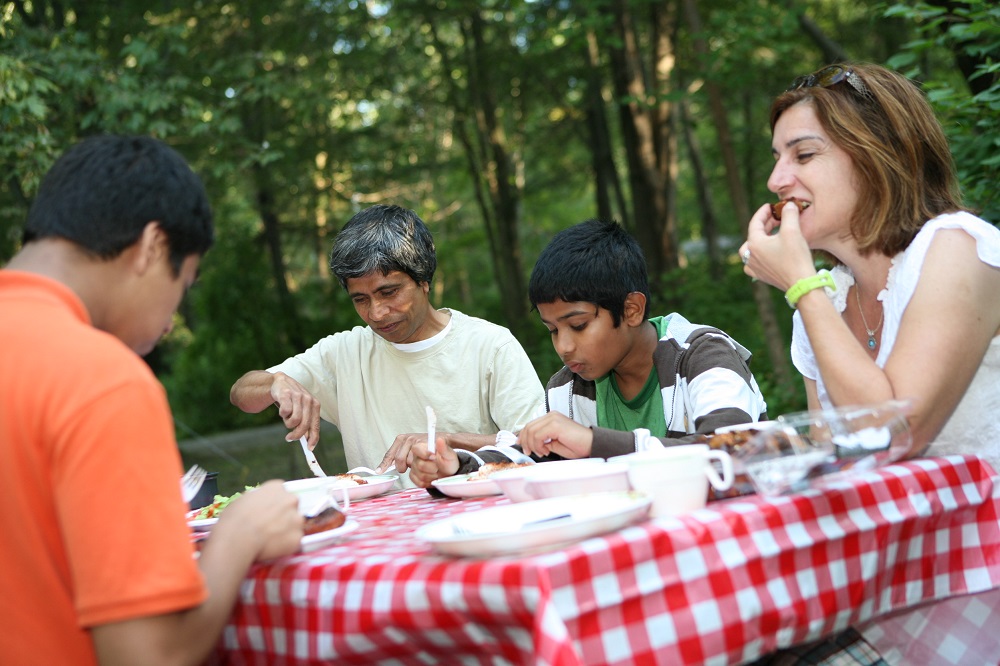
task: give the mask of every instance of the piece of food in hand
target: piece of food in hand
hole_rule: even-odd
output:
[[[787,203],[794,203],[798,208],[800,213],[806,208],[810,207],[810,202],[800,200],[793,198],[795,197],[770,204],[772,216],[780,222],[782,210]]]
[[[308,535],[333,529],[342,526],[346,520],[346,516],[340,511],[333,507],[329,507],[314,516],[306,517],[304,525],[304,535]]]
[[[533,463],[520,463],[508,462],[506,463],[487,463],[481,466],[476,472],[471,474],[467,479],[469,481],[478,481],[488,479],[491,474],[504,470],[527,466]]]

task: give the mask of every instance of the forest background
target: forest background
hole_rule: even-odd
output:
[[[61,151],[84,136],[102,133],[152,133],[179,149],[205,181],[217,221],[217,243],[202,265],[201,278],[182,305],[172,332],[147,360],[167,388],[180,439],[278,423],[274,410],[250,416],[229,405],[228,388],[244,371],[270,366],[327,335],[362,323],[326,265],[333,235],[352,214],[371,204],[389,202],[417,210],[434,234],[440,264],[432,288],[432,302],[506,325],[519,336],[543,382],[561,365],[526,298],[526,282],[535,258],[554,232],[593,216],[618,219],[641,241],[653,281],[653,315],[679,311],[693,321],[720,326],[748,347],[772,416],[804,408],[802,385],[788,358],[791,316],[779,292],[745,278],[736,253],[752,211],[774,197],[765,187],[771,164],[768,104],[793,78],[835,61],[860,60],[886,64],[922,83],[949,136],[969,207],[996,225],[1000,219],[1000,10],[995,0],[857,3],[839,0],[487,0],[243,0],[24,0],[0,3],[0,264],[18,249],[21,225],[41,177]],[[221,451],[241,469],[239,481],[253,482],[272,465]],[[334,470],[342,464],[336,444],[319,448]]]

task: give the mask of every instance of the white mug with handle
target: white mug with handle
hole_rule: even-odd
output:
[[[612,458],[608,461],[628,463],[628,478],[633,489],[648,495],[652,498],[651,515],[655,517],[676,516],[704,507],[707,501],[709,484],[718,491],[728,490],[733,485],[734,477],[732,459],[726,451],[712,449],[706,444],[690,444],[651,449]],[[714,468],[716,462],[721,466],[722,475]]]

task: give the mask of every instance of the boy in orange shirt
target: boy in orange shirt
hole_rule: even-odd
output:
[[[28,217],[21,249],[0,273],[0,451],[1,522],[4,535],[0,553],[0,659],[4,664],[201,663],[210,652],[231,612],[240,584],[253,561],[294,553],[304,530],[296,499],[274,480],[236,500],[222,516],[199,559],[194,558],[178,479],[182,470],[165,392],[142,358],[171,327],[172,317],[214,238],[211,215],[204,187],[177,152],[150,137],[101,136],[85,140],[65,153],[45,176]]]

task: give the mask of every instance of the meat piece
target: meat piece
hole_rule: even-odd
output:
[[[326,531],[337,528],[344,524],[346,517],[342,512],[333,507],[328,507],[317,515],[305,518],[304,534],[308,535]]]
[[[811,204],[810,202],[799,200],[794,198],[795,197],[770,204],[773,217],[780,221],[781,219],[781,212],[784,206],[790,202],[793,202],[798,208],[800,213]]]

